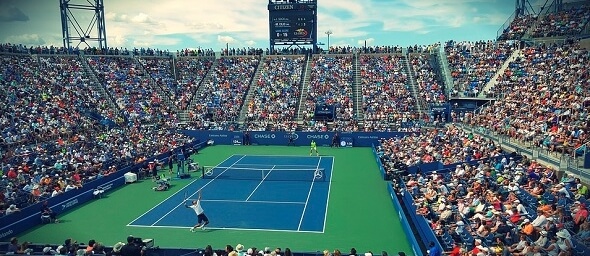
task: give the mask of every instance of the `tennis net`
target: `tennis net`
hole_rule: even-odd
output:
[[[323,168],[309,169],[298,169],[274,167],[272,168],[251,168],[229,167],[205,166],[202,169],[202,179],[222,179],[245,180],[285,181],[325,181],[325,172]]]

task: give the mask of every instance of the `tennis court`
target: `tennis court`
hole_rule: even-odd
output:
[[[360,252],[368,251],[379,252],[383,250],[393,253],[400,251],[412,253],[398,217],[400,213],[394,207],[370,148],[319,148],[321,157],[309,157],[309,147],[217,145],[203,149],[192,158],[202,166],[219,167],[209,176],[202,180],[199,173],[191,173],[191,179],[173,179],[170,190],[158,192],[151,190],[155,183],[148,178],[110,191],[103,197],[78,206],[59,216],[61,223],[41,225],[19,235],[19,240],[43,243],[62,243],[67,237],[83,242],[93,239],[109,246],[124,240],[129,235],[145,238],[153,238],[157,246],[171,248],[203,248],[207,245],[219,248],[240,243],[247,247],[288,247],[294,251],[314,252],[323,249],[347,251],[354,247]],[[209,182],[203,191],[203,206],[211,221],[209,229],[192,233],[187,229],[196,222],[195,212],[178,205],[184,200],[186,190],[189,197]],[[284,182],[280,180],[295,177],[288,172],[283,172],[284,176],[276,176],[273,170],[261,184],[263,169],[273,169],[270,165],[281,165],[281,169],[302,170],[308,174],[297,175],[297,181]],[[324,180],[312,180],[308,165],[318,165],[324,170]],[[243,170],[237,168],[249,168],[256,170],[246,176],[227,176]],[[235,163],[231,174],[227,172],[214,179],[218,174]],[[247,201],[266,201],[260,206],[256,202],[244,203],[253,191],[252,197]],[[313,187],[304,212],[303,208],[313,181]],[[255,209],[247,209],[243,207],[260,207]],[[293,205],[279,202],[294,202]],[[263,163],[264,159],[272,162]]]
[[[204,167],[204,179],[197,179],[130,223],[129,226],[144,227],[191,228],[195,223],[196,217],[193,211],[184,207],[185,197],[188,202],[197,198],[198,191],[202,193],[202,206],[212,221],[207,228],[220,229],[262,230],[308,232],[324,232],[333,159],[331,156],[310,157],[306,156],[233,155],[216,166]]]

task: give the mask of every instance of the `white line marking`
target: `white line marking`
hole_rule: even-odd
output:
[[[191,197],[196,194],[200,191],[202,190],[211,183],[218,177],[221,175],[230,168],[232,167],[230,165],[230,167],[219,174],[212,179],[196,191],[190,195],[188,196]],[[180,206],[183,205],[184,201],[183,201],[168,212],[160,218],[154,222],[151,226],[153,226],[154,225],[167,216],[176,209]],[[243,155],[240,159],[237,160],[234,164],[238,162],[244,158],[245,157],[247,156]]]
[[[307,231],[291,230],[271,229],[267,229],[245,228],[225,228],[213,227],[207,226],[207,230],[227,230],[248,231],[258,231],[279,232],[301,233],[325,233],[322,231]],[[133,225],[128,225],[129,227],[148,228],[161,228],[182,229],[187,229],[191,227],[187,226],[155,226]],[[200,232],[207,232],[206,230],[204,231],[197,231]]]
[[[264,177],[262,177],[262,179],[259,183],[254,189],[251,193],[246,199],[245,201],[248,201],[256,191],[259,187],[273,170],[275,167],[274,165]]]
[[[327,221],[328,207],[329,203],[332,178],[334,173],[334,158],[332,158],[332,164],[330,172],[330,178],[328,186],[328,192],[326,202],[326,207],[325,211],[324,222],[322,232],[322,234],[325,230],[326,225]],[[325,173],[324,171],[324,175],[326,175]]]
[[[236,167],[245,166],[243,167],[251,166],[255,166],[249,168],[256,169],[264,169],[264,167],[269,167],[276,166],[278,170],[281,167],[300,167],[313,168],[317,166],[313,165],[281,165],[263,164],[238,164],[234,166]],[[257,167],[261,167],[262,168],[257,168]],[[287,168],[282,168],[285,169]]]
[[[200,179],[196,179],[194,180],[180,189],[176,192],[165,199],[163,200],[159,203],[151,208],[147,211],[136,218],[126,225],[129,226],[134,222],[140,218],[147,214],[154,209],[160,205],[165,202],[172,197],[181,192],[187,187],[189,186],[196,181]],[[235,154],[230,156],[223,161],[220,163],[222,163],[228,160],[234,156],[235,156]]]
[[[209,199],[207,200],[200,200],[203,202],[220,202],[239,203],[259,203],[278,204],[305,204],[305,202],[287,201],[255,201],[249,200],[251,201],[236,200],[216,199]],[[189,199],[189,201],[192,200],[194,199]]]
[[[292,155],[251,155],[249,156],[260,157],[290,157],[307,158],[326,158],[328,157],[333,158],[333,156],[310,156]]]
[[[305,204],[303,210],[300,220],[297,230],[298,231],[300,231],[300,228],[302,224],[303,219],[305,215],[305,213],[310,196],[315,182],[315,179],[313,179],[309,190],[308,193]],[[318,163],[316,167],[318,170],[321,163],[322,158],[320,155]]]

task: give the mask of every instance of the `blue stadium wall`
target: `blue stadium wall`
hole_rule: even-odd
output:
[[[318,146],[327,146],[331,145],[335,132],[295,132],[293,133],[281,131],[251,131],[250,134],[250,141],[252,145],[288,145],[290,136],[293,136],[295,146],[310,146],[311,140],[315,140]],[[340,146],[351,147],[371,147],[378,144],[381,138],[403,137],[412,133],[404,132],[339,132]],[[213,131],[191,130],[182,130],[180,132],[188,136],[195,138],[197,142],[205,142],[209,140],[213,140],[215,144],[228,145],[242,145],[245,133],[241,131]]]

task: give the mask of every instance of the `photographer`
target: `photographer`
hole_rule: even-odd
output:
[[[120,255],[123,256],[142,256],[143,254],[142,245],[137,243],[136,239],[132,236],[128,236],[127,240],[127,244],[126,244],[121,248]]]

